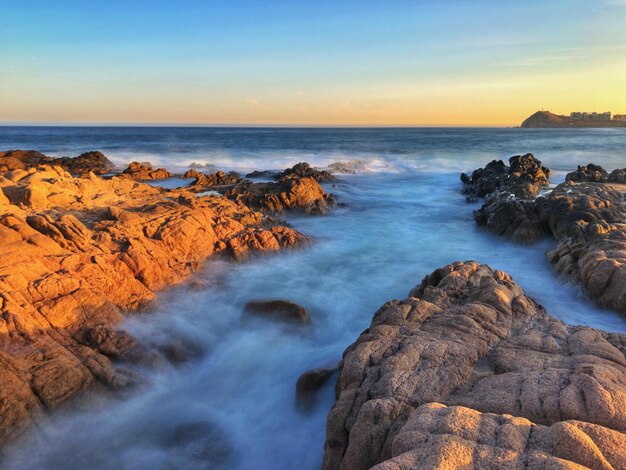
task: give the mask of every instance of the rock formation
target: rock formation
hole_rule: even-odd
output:
[[[301,162],[285,170],[277,175],[277,179],[281,181],[296,178],[312,178],[319,182],[328,182],[333,181],[337,178],[327,171],[313,168],[306,162]]]
[[[626,336],[579,326],[569,326],[550,316],[506,274],[474,262],[457,262],[435,271],[424,279],[405,300],[388,302],[377,311],[370,326],[345,352],[340,365],[336,388],[337,400],[328,416],[323,469],[328,470],[471,468],[626,468],[626,459],[622,450],[626,444]]]
[[[124,312],[142,307],[153,298],[157,290],[183,279],[199,267],[205,258],[222,252],[240,260],[252,251],[271,251],[304,243],[307,239],[295,230],[277,225],[259,213],[218,196],[197,196],[185,188],[170,192],[125,178],[102,179],[92,174],[77,179],[59,167],[42,166],[36,168],[12,170],[0,176],[0,340],[0,443],[12,438],[31,424],[38,422],[45,411],[56,408],[90,386],[110,390],[128,387],[142,379],[124,363],[157,364],[164,359],[157,352],[139,344],[128,334],[115,328]]]
[[[501,161],[494,160],[484,167],[473,171],[471,177],[462,172],[461,179],[464,185],[463,192],[468,195],[468,200],[479,198],[498,193],[498,196],[504,195],[506,197],[512,196],[523,199],[530,199],[535,197],[543,187],[547,185],[550,174],[550,170],[542,165],[532,154],[512,156],[509,160],[509,167]]]
[[[566,181],[581,182],[604,182],[621,184],[626,183],[626,168],[622,169],[617,169],[611,172],[610,174],[600,166],[590,163],[588,165],[578,166],[576,171],[566,174]]]
[[[80,175],[87,174],[90,172],[99,175],[110,173],[116,169],[115,165],[101,152],[97,151],[90,151],[73,158],[65,157],[54,159],[51,164],[60,166],[73,175]]]
[[[85,174],[91,172],[98,174],[103,174],[111,172],[115,170],[115,166],[105,155],[98,151],[85,152],[77,157],[65,157],[57,158],[49,157],[39,152],[31,150],[10,150],[5,152],[0,152],[0,173],[18,169],[27,169],[36,167],[43,164],[57,165],[71,173],[77,175]]]
[[[336,204],[334,195],[326,193],[315,179],[308,177],[301,178],[289,178],[273,183],[254,183],[238,185],[225,192],[225,196],[246,206],[272,213],[280,213],[286,210],[298,210],[310,214],[325,214],[328,209]]]
[[[217,186],[229,186],[237,184],[248,183],[249,181],[243,179],[239,173],[233,172],[226,173],[222,171],[217,171],[210,173],[197,173],[195,179],[192,183],[192,186],[198,186],[211,188]],[[189,171],[195,171],[194,169]]]
[[[558,271],[569,275],[583,284],[588,293],[601,305],[626,314],[626,212],[623,195],[626,191],[626,186],[620,187],[620,183],[605,183],[611,178],[618,180],[624,170],[615,170],[610,175],[598,165],[578,166],[577,171],[567,175],[567,181],[559,185],[547,195],[531,200],[517,197],[502,190],[502,185],[486,195],[484,204],[475,214],[476,223],[486,227],[495,233],[525,244],[534,243],[547,236],[553,236],[558,243],[557,247],[546,254]],[[497,186],[492,184],[494,171],[486,171],[481,169],[474,172],[471,179],[461,176],[471,194],[481,193],[484,188]]]
[[[124,170],[120,176],[128,177],[137,180],[141,181],[163,179],[175,176],[165,168],[153,168],[152,164],[148,162],[138,163],[140,162],[131,162],[128,167]]]

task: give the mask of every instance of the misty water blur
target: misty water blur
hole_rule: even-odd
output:
[[[144,469],[163,468],[318,469],[322,458],[326,415],[334,399],[333,380],[325,386],[311,410],[298,409],[295,399],[295,382],[302,371],[337,363],[346,347],[367,327],[377,307],[394,298],[403,298],[429,272],[452,261],[473,259],[506,271],[553,315],[567,322],[626,333],[626,320],[616,313],[595,307],[577,286],[557,276],[543,255],[554,244],[549,240],[532,247],[517,246],[476,227],[471,214],[480,204],[467,204],[460,192],[459,172],[482,166],[490,160],[530,151],[556,171],[555,183],[577,164],[596,162],[610,169],[626,166],[626,130],[468,130],[462,129],[354,130],[184,129],[174,130],[130,128],[76,130],[58,129],[31,132],[0,130],[0,148],[33,148],[56,155],[75,155],[85,150],[100,149],[120,163],[135,159],[183,169],[191,162],[213,163],[222,170],[282,169],[301,160],[323,166],[339,160],[364,160],[366,167],[362,173],[340,176],[338,183],[325,186],[347,205],[321,217],[287,216],[289,223],[312,238],[311,245],[298,250],[260,257],[236,264],[221,260],[210,261],[193,279],[195,290],[186,283],[161,293],[150,314],[129,317],[123,326],[145,343],[182,339],[202,353],[184,366],[145,372],[149,384],[137,393],[86,411],[60,412],[41,428],[41,433],[11,451],[4,463],[5,468],[111,468]],[[295,334],[267,321],[241,325],[242,307],[248,300],[281,297],[303,305],[311,313],[313,328],[308,334]],[[193,447],[175,444],[177,426],[204,423],[198,429],[223,451],[217,455],[199,455]]]

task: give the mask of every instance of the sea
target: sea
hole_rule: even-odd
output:
[[[388,300],[401,299],[430,272],[455,260],[475,260],[508,272],[546,311],[565,322],[626,333],[626,317],[596,306],[576,283],[556,274],[543,253],[555,245],[553,239],[522,247],[475,226],[472,213],[481,203],[468,203],[461,193],[460,172],[469,172],[493,160],[531,152],[552,170],[552,185],[558,184],[578,165],[594,162],[609,170],[626,167],[626,129],[359,128],[61,127],[0,127],[0,149],[35,149],[52,156],[75,156],[85,151],[100,150],[119,166],[143,160],[178,172],[193,167],[240,171],[283,169],[303,161],[322,168],[340,161],[354,171],[325,186],[342,204],[325,216],[283,215],[284,220],[313,239],[309,245],[296,250],[254,257],[240,264],[221,259],[210,260],[191,280],[203,287],[190,290],[187,282],[161,292],[149,313],[131,314],[121,326],[147,344],[174,339],[193,345],[199,354],[183,365],[143,371],[147,383],[136,392],[112,399],[94,400],[90,406],[71,406],[53,413],[39,429],[8,450],[0,468],[39,469],[318,469],[322,463],[326,416],[334,400],[334,377],[322,388],[314,401],[303,407],[296,401],[295,384],[302,371],[338,364],[345,349],[367,328],[375,311]],[[306,307],[312,318],[312,329],[298,334],[275,323],[242,323],[242,309],[247,300],[287,299]],[[191,443],[179,442],[181,429],[201,430]],[[174,187],[189,182],[175,178],[154,183]]]

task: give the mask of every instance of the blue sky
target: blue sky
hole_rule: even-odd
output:
[[[560,113],[583,108],[626,112],[626,97],[619,85],[626,82],[626,2],[620,0],[476,1],[266,1],[223,2],[219,1],[4,1],[0,6],[0,59],[0,120],[4,122],[121,122],[307,124],[511,125],[542,106]]]

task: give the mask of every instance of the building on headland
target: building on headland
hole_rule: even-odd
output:
[[[611,112],[606,112],[600,113],[594,112],[588,113],[590,112],[572,112],[570,115],[570,119],[574,120],[595,121],[611,121]]]
[[[626,121],[626,114],[617,114],[613,116],[613,120],[618,121]]]

